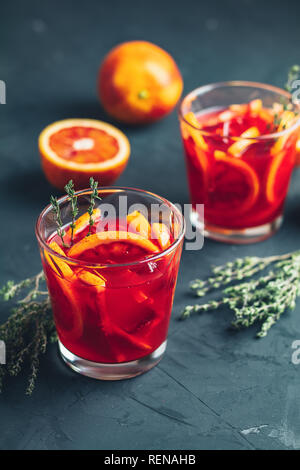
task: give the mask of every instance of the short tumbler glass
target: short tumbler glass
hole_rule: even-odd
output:
[[[201,116],[201,122],[205,125],[205,115],[227,109],[232,105],[246,104],[254,100],[262,100],[262,114],[266,108],[271,109],[274,103],[290,103],[291,95],[282,89],[260,83],[240,81],[232,81],[203,86],[191,92],[182,100],[179,111],[179,116],[182,138],[185,152],[187,172],[192,206],[190,217],[193,225],[204,231],[205,236],[222,241],[236,243],[246,243],[258,241],[271,236],[281,223],[284,204],[294,163],[296,151],[296,143],[299,136],[299,119],[289,128],[284,129],[280,132],[267,134],[253,138],[237,137],[229,132],[221,134],[206,132],[192,125],[185,117],[191,112],[196,116]],[[231,144],[241,141],[246,150],[240,157],[223,156]],[[204,204],[204,218],[197,211],[197,204]],[[292,105],[295,111],[299,112],[299,107]]]
[[[84,375],[103,380],[115,380],[133,377],[153,368],[161,359],[166,348],[168,330],[183,242],[185,226],[183,216],[176,206],[165,199],[149,192],[133,189],[113,187],[100,189],[99,194],[101,200],[96,203],[103,214],[108,207],[114,209],[117,218],[141,207],[148,218],[169,221],[169,228],[173,241],[168,248],[147,258],[124,264],[98,264],[82,260],[76,260],[59,254],[51,249],[48,243],[57,228],[52,207],[48,205],[39,216],[36,226],[36,232],[59,340],[59,350],[64,361],[74,370]],[[63,197],[58,200],[63,226],[68,227],[71,221],[71,209],[67,197]],[[84,190],[77,193],[78,198],[79,216],[88,210],[90,198],[90,190]],[[87,272],[105,279],[105,286],[91,285],[80,281],[81,277],[77,273]],[[69,267],[65,270],[53,269],[54,265]],[[69,273],[71,269],[75,275],[65,277],[63,270]]]

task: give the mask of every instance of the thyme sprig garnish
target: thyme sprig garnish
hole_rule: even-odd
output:
[[[65,231],[63,228],[63,223],[61,217],[61,213],[57,198],[53,196],[51,196],[50,199],[50,203],[54,212],[55,216],[55,219],[57,227],[57,233],[60,238],[61,238],[62,244],[64,247],[68,247],[67,246],[64,241]]]
[[[293,101],[293,95],[292,95],[294,88],[294,82],[299,79],[300,75],[300,65],[294,65],[288,70],[287,80],[283,88],[291,94],[290,98],[281,97],[279,100],[279,104],[282,106],[278,108],[278,103],[273,104],[277,109],[274,113],[274,117],[273,124],[274,128],[273,131],[277,129],[280,125],[282,121],[282,113],[285,111],[293,111],[296,117],[299,113],[295,108]],[[286,125],[282,125],[282,130],[286,129]]]
[[[29,365],[29,370],[28,383],[26,392],[29,396],[34,389],[39,367],[40,355],[45,352],[48,342],[56,341],[57,337],[52,315],[48,291],[40,286],[44,281],[44,275],[41,271],[37,275],[17,283],[10,281],[0,290],[0,296],[7,301],[18,295],[25,289],[27,292],[23,299],[18,301],[7,321],[0,326],[0,339],[5,342],[6,350],[6,364],[0,366],[0,392],[2,389],[4,381],[7,375],[16,376],[26,364]]]
[[[70,245],[72,245],[74,240],[74,230],[76,226],[76,219],[79,213],[78,204],[78,196],[76,196],[75,191],[74,185],[71,179],[65,186],[65,190],[68,196],[68,200],[71,205],[71,221],[70,225],[71,231],[71,238]],[[57,227],[57,234],[61,239],[63,247],[69,248],[69,246],[65,243],[64,238],[66,234],[63,225],[61,214],[60,206],[56,197],[52,196],[51,195],[50,200],[55,216],[55,219]],[[90,178],[90,187],[92,191],[90,197],[90,203],[89,207],[87,211],[89,215],[89,230],[86,236],[89,236],[91,233],[91,229],[95,222],[93,216],[95,205],[96,199],[102,200],[101,199],[98,194],[98,182],[95,181],[93,177]]]
[[[223,306],[227,306],[234,312],[234,319],[232,325],[237,328],[251,326],[257,322],[261,322],[261,329],[256,336],[261,337],[266,336],[271,326],[276,323],[287,309],[294,309],[297,296],[300,296],[300,250],[287,254],[262,258],[256,257],[247,257],[213,268],[212,275],[206,280],[195,279],[190,285],[192,291],[199,297],[203,297],[211,291],[217,291],[221,289],[222,294],[221,298],[213,300],[200,304],[186,306],[181,315],[180,319],[185,319],[194,313],[200,313],[206,311],[215,310]],[[245,282],[240,282],[251,277],[269,267],[269,272],[256,279],[252,279]],[[230,283],[234,284],[226,287]]]
[[[101,199],[98,195],[98,182],[93,179],[95,178],[91,177],[90,180],[90,187],[92,191],[90,197],[90,203],[87,213],[88,211],[89,217],[89,230],[87,234],[88,237],[91,233],[91,230],[95,222],[93,218],[93,214],[95,206],[96,199],[102,200]]]
[[[293,83],[297,80],[299,79],[300,73],[300,66],[298,65],[294,65],[289,69],[287,81],[285,85],[285,89],[290,93],[292,93],[293,89]]]
[[[79,197],[75,196],[75,192],[74,185],[72,180],[70,180],[65,186],[65,190],[68,196],[68,200],[70,201],[71,207],[71,214],[72,220],[70,225],[71,231],[71,245],[73,242],[74,234],[74,230],[76,225],[75,222],[79,212],[77,202]]]
[[[274,118],[274,125],[276,129],[280,126],[282,119],[282,111],[293,110],[296,117],[299,113],[294,109],[293,96],[294,82],[299,79],[300,75],[300,65],[293,65],[288,72],[287,81],[284,87],[284,89],[290,93],[290,99],[281,98],[280,102],[282,106],[282,110],[280,113],[275,111]],[[287,127],[283,124],[282,128],[283,130]]]

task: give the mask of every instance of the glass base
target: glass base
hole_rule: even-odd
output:
[[[62,358],[67,365],[73,370],[83,375],[101,380],[119,380],[131,378],[141,374],[151,369],[161,360],[166,349],[167,341],[166,339],[154,352],[140,359],[134,361],[114,364],[106,363],[100,363],[89,361],[78,356],[69,351],[60,341],[58,341],[59,349]]]
[[[191,209],[190,216],[190,220],[192,225],[203,233],[205,237],[207,237],[218,241],[236,244],[245,244],[258,242],[266,239],[273,235],[280,227],[283,219],[282,215],[279,216],[271,222],[266,224],[245,229],[233,229],[223,228],[209,224],[209,223],[201,221],[197,212]]]

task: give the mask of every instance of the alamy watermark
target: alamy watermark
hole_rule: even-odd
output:
[[[292,342],[291,348],[294,350],[292,354],[291,361],[294,365],[299,365],[300,363],[300,340],[296,340]]]
[[[2,80],[0,80],[0,104],[6,104],[6,85],[4,81]]]
[[[6,349],[5,342],[2,340],[0,340],[0,366],[2,363],[2,365],[6,364]]]
[[[290,83],[290,89],[295,91],[291,91],[292,98],[292,102],[299,105],[300,103],[300,80],[295,80]]]
[[[178,203],[173,204],[173,208],[163,203],[162,204],[154,203],[147,205],[140,203],[129,204],[128,197],[126,196],[119,196],[117,209],[112,203],[105,203],[105,199],[100,205],[101,213],[101,224],[97,227],[101,232],[104,228],[109,231],[115,232],[117,229],[117,221],[125,219],[131,214],[138,213],[142,215],[149,223],[151,227],[159,226],[158,231],[152,230],[152,239],[164,237],[169,233],[175,241],[180,238],[185,228],[185,250],[198,250],[202,249],[204,241],[204,204],[198,204],[195,205],[187,204],[182,205]],[[138,232],[143,228],[138,225],[144,223],[139,219],[138,224],[129,223],[128,227]],[[167,231],[165,234],[160,225],[165,227]]]

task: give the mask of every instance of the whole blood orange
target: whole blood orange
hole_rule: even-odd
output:
[[[99,69],[98,88],[100,99],[105,110],[116,119],[123,122],[133,124],[145,124],[162,118],[174,108],[181,95],[183,87],[183,81],[179,70],[173,58],[166,51],[152,43],[144,41],[129,41],[121,44],[112,49],[104,59]]]
[[[39,136],[39,147],[43,169],[48,181],[59,189],[63,190],[68,181],[72,179],[77,190],[89,187],[89,178],[92,176],[103,186],[112,184],[125,169],[130,153],[130,145],[126,136],[118,129],[104,122],[90,119],[69,119],[53,123],[45,128]]]

